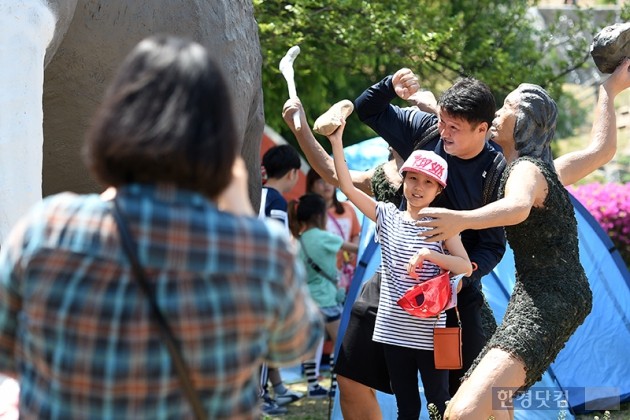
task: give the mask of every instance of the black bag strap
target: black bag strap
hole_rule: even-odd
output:
[[[189,375],[189,371],[185,362],[180,352],[174,335],[167,321],[164,317],[155,299],[154,291],[146,278],[145,273],[137,257],[135,250],[135,243],[123,217],[116,199],[114,197],[113,201],[112,212],[116,222],[122,243],[124,251],[130,261],[134,275],[150,304],[153,320],[158,324],[165,343],[177,372],[184,394],[188,400],[197,420],[202,420],[206,419],[206,414],[200,401]]]
[[[302,249],[304,253],[307,258],[307,264],[315,271],[320,274],[334,285],[337,286],[338,283],[337,280],[324,271],[309,255],[307,252],[301,237],[299,239]]]
[[[435,139],[439,138],[440,134],[438,128],[438,123],[432,126],[424,132],[422,136],[419,140],[415,142],[414,147],[414,151],[417,150],[423,149],[426,144]]]

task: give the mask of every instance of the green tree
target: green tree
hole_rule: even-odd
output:
[[[344,98],[352,100],[371,84],[402,67],[409,67],[419,75],[422,86],[438,94],[459,76],[472,76],[484,81],[492,88],[498,103],[521,82],[537,83],[546,88],[556,97],[563,95],[561,87],[567,73],[584,65],[589,59],[589,40],[582,34],[592,34],[597,31],[587,14],[579,8],[571,19],[557,18],[557,24],[544,28],[530,11],[531,0],[398,0],[394,2],[359,0],[254,0],[255,13],[258,20],[263,57],[263,81],[266,122],[291,142],[295,141],[281,118],[282,105],[288,97],[286,83],[278,69],[279,61],[291,46],[299,44],[301,51],[294,64],[297,91],[306,109],[311,123],[332,104]],[[374,135],[372,131],[352,116],[346,131],[346,144],[352,144]]]

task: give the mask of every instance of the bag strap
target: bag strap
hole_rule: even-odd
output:
[[[120,210],[117,200],[114,197],[113,201],[112,212],[116,222],[124,250],[131,264],[134,276],[138,282],[142,290],[149,302],[154,321],[160,328],[161,333],[174,365],[181,384],[183,392],[188,400],[197,420],[206,419],[206,414],[191,380],[187,366],[180,352],[174,335],[167,321],[163,315],[155,299],[155,295],[151,286],[148,282],[144,271],[137,257],[135,250],[135,245],[133,239]]]
[[[459,328],[461,328],[461,321],[459,312],[457,306],[454,307],[457,316],[458,324]],[[439,321],[440,315],[441,313],[436,316],[435,324],[434,322],[433,328],[435,329],[436,326],[438,321]]]
[[[332,283],[333,285],[337,286],[337,280],[321,269],[321,267],[315,263],[315,261],[311,258],[307,252],[301,237],[299,239],[302,249],[304,253],[307,258],[307,263],[312,269]]]
[[[438,125],[437,123],[430,127],[424,132],[422,136],[414,145],[414,150],[418,150],[423,149],[426,144],[435,139],[439,138],[440,134],[439,135]]]
[[[344,233],[343,229],[341,225],[335,216],[330,213],[332,212],[328,212],[328,219],[332,221],[334,224],[339,233],[342,238],[344,237]]]

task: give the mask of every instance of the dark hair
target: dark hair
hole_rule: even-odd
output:
[[[326,220],[326,203],[324,199],[321,195],[314,193],[308,193],[303,195],[297,200],[290,200],[288,207],[288,211],[289,227],[291,232],[295,237],[299,237],[300,231],[305,224],[313,225],[325,230]]]
[[[495,115],[496,109],[496,104],[495,99],[490,89],[485,83],[473,78],[460,78],[448,89],[442,94],[438,101],[438,106],[451,116],[463,119],[471,123],[477,124],[485,122],[490,126]]]
[[[555,167],[550,145],[555,133],[557,114],[557,106],[555,102],[543,88],[533,84],[523,83],[515,90],[519,95],[516,112],[516,119],[513,135],[516,149],[520,156],[530,156],[538,158],[544,161],[555,171]]]
[[[87,133],[83,154],[85,163],[98,181],[107,186],[119,186],[131,183],[171,183],[179,187],[199,192],[210,198],[215,197],[227,187],[232,178],[232,167],[237,154],[238,140],[233,119],[230,95],[220,69],[200,44],[176,37],[160,35],[150,37],[140,42],[125,59],[108,89]]]
[[[279,145],[271,148],[263,155],[262,164],[264,167],[268,178],[279,179],[293,169],[299,169],[301,166],[301,161],[298,153],[291,145]]]
[[[306,192],[313,192],[313,186],[318,180],[323,178],[312,168],[308,172],[306,178]],[[335,192],[332,198],[332,200],[336,215],[337,214],[345,214],[345,209],[338,199]]]

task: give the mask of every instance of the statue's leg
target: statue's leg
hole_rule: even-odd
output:
[[[467,420],[486,419],[493,415],[496,420],[513,418],[513,410],[508,408],[502,408],[497,393],[503,392],[507,394],[521,387],[525,384],[525,365],[520,360],[503,350],[496,348],[492,348],[485,355],[474,369],[471,375],[463,382],[455,395],[447,406],[444,419],[453,420]]]
[[[42,0],[24,0],[17,2],[0,2],[0,66],[2,73],[0,80],[0,243],[4,241],[11,227],[28,208],[41,199],[43,130],[42,125],[43,120],[42,101],[44,74],[44,62],[46,50],[54,35],[56,20],[54,15]]]

